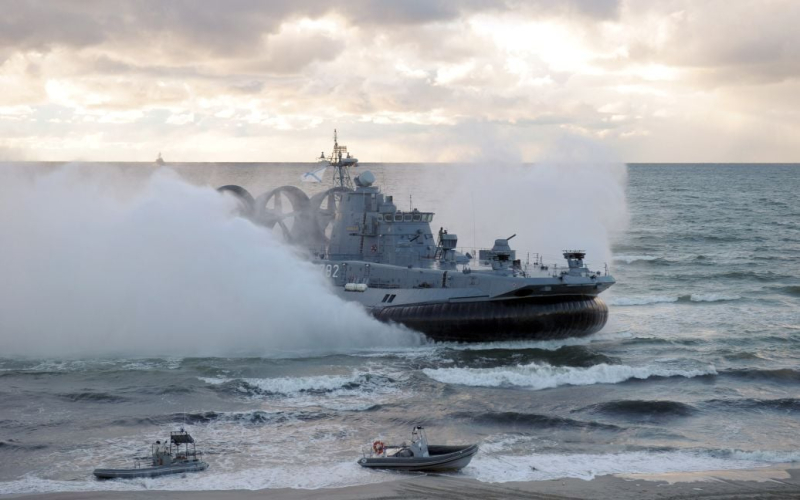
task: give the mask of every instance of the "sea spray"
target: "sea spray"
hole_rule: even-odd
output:
[[[234,201],[219,195],[214,189],[189,185],[165,169],[134,183],[120,169],[69,165],[44,174],[6,167],[0,174],[0,232],[4,238],[0,272],[0,351],[7,355],[53,356],[58,355],[274,355],[296,350],[333,351],[372,346],[407,345],[419,342],[417,334],[372,320],[359,306],[341,301],[329,291],[320,271],[266,231],[235,215]]]
[[[461,167],[451,175],[438,175],[438,179],[430,182],[445,182],[440,191],[447,194],[438,204],[437,220],[459,234],[459,246],[490,246],[495,239],[517,234],[511,245],[518,250],[517,258],[527,259],[527,251],[541,253],[546,263],[563,263],[562,249],[579,248],[587,251],[587,261],[597,269],[612,259],[611,247],[613,238],[627,227],[628,217],[626,197],[627,167],[605,148],[585,138],[567,136],[555,142],[532,166],[519,163],[497,163],[488,151],[480,155],[481,161]]]

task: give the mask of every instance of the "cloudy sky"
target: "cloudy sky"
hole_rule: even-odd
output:
[[[580,135],[602,142],[628,162],[800,162],[800,2],[789,0],[662,1],[626,0],[499,1],[483,0],[349,0],[345,2],[282,0],[71,0],[31,1],[3,0],[0,27],[0,160],[152,160],[160,150],[168,161],[309,161],[330,145],[333,127],[362,161],[457,161],[488,156],[532,161],[561,136]]]

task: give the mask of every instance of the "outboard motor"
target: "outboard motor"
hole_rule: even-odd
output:
[[[416,426],[412,431],[412,442],[410,447],[415,457],[429,457],[428,444],[427,438],[423,426]]]

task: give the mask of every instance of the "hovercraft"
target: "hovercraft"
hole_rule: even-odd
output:
[[[599,295],[616,283],[607,266],[602,271],[588,266],[584,249],[564,249],[562,255],[567,264],[546,263],[542,254],[512,250],[510,242],[516,235],[496,239],[490,248],[464,248],[459,246],[457,235],[440,226],[437,232],[432,227],[435,213],[410,206],[405,210],[377,185],[375,175],[365,170],[353,178],[349,172],[359,165],[334,133],[334,151],[314,170],[303,175],[302,182],[322,182],[326,170],[333,169],[333,186],[309,197],[303,190],[291,185],[274,188],[255,198],[242,186],[229,185],[218,188],[220,192],[235,198],[238,213],[259,225],[280,233],[286,242],[302,248],[330,283],[334,293],[343,300],[358,303],[375,318],[384,322],[402,324],[436,341],[477,342],[521,340],[546,340],[589,335],[601,330],[607,322],[609,309]]]

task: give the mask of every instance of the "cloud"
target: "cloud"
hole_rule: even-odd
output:
[[[296,27],[285,29],[274,35],[270,35],[266,40],[265,56],[254,63],[248,63],[245,68],[270,73],[295,73],[315,62],[331,61],[341,53],[345,46],[344,42],[328,33]]]
[[[187,160],[306,159],[303,149],[335,127],[350,131],[365,147],[364,153],[394,160],[438,160],[454,158],[453,149],[478,123],[495,141],[517,141],[523,159],[532,160],[543,144],[563,133],[573,133],[593,138],[617,149],[626,160],[737,159],[744,153],[713,134],[727,134],[771,157],[795,158],[800,146],[776,138],[796,134],[795,95],[800,95],[800,32],[794,29],[800,10],[792,1],[691,2],[687,0],[649,3],[626,0],[530,0],[406,1],[356,0],[339,4],[317,0],[233,0],[228,2],[177,0],[63,0],[58,2],[8,0],[0,25],[0,108],[32,110],[26,114],[8,113],[0,122],[1,146],[39,159],[110,158],[151,160],[155,150]],[[675,136],[692,147],[676,147]],[[770,123],[771,137],[759,132]]]
[[[697,82],[732,85],[776,81],[800,76],[800,33],[796,28],[800,15],[800,3],[783,0],[760,2],[727,2],[716,0],[699,3],[685,1],[661,3],[642,11],[631,8],[631,15],[642,20],[642,29],[633,31],[631,39],[631,54],[633,58],[696,70]]]

